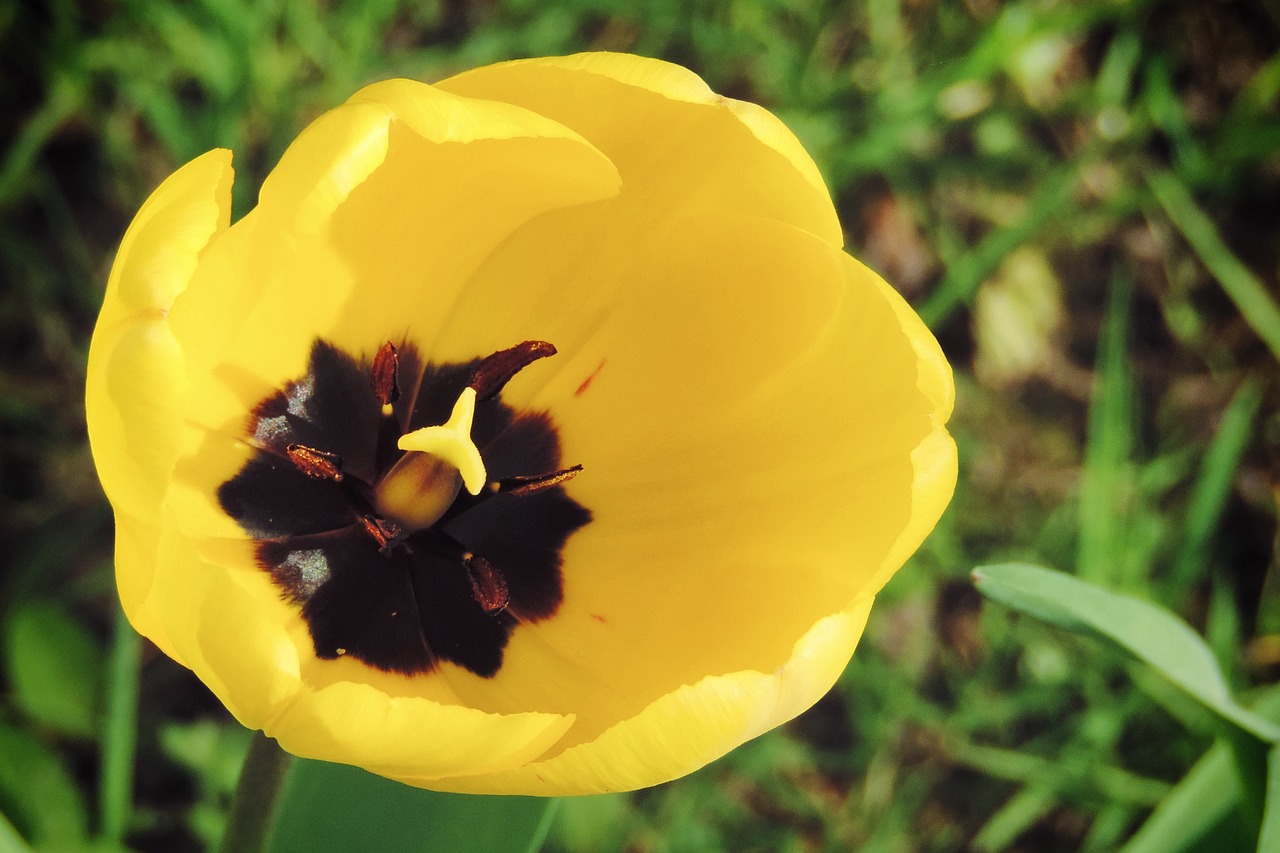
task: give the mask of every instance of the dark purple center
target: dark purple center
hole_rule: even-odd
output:
[[[331,659],[347,654],[383,671],[411,674],[430,672],[440,660],[451,661],[480,676],[491,677],[501,668],[506,643],[516,624],[552,617],[562,601],[561,550],[570,536],[592,519],[589,511],[566,495],[562,484],[580,469],[562,467],[557,430],[547,413],[516,412],[501,401],[501,387],[529,362],[555,352],[549,345],[534,341],[467,363],[425,364],[412,344],[384,345],[374,359],[353,356],[322,340],[315,341],[306,374],[259,402],[247,423],[247,441],[256,449],[250,461],[217,491],[220,506],[256,541],[256,559],[307,622],[318,657]],[[488,482],[478,496],[462,491],[434,525],[409,531],[378,513],[374,490],[404,453],[396,447],[401,434],[446,422],[462,391],[469,386],[478,390],[471,437],[485,464]]]

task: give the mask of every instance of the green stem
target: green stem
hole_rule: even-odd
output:
[[[103,733],[102,765],[99,796],[100,834],[104,841],[118,844],[123,841],[130,820],[137,734],[138,689],[141,651],[141,638],[134,630],[121,610],[117,607],[111,656],[109,690],[107,697],[105,726]]]
[[[558,798],[552,798],[547,801],[541,818],[526,849],[526,853],[540,853],[556,817],[562,800]]]
[[[258,731],[254,735],[241,771],[221,849],[222,853],[263,853],[268,849],[279,812],[286,777],[293,763],[293,757],[281,749],[275,741]]]

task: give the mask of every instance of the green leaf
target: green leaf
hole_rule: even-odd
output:
[[[37,722],[67,734],[88,737],[96,735],[102,656],[96,641],[82,625],[61,607],[50,602],[32,602],[19,607],[12,615],[4,637],[4,654],[17,706]]]
[[[1259,835],[1257,849],[1258,853],[1272,853],[1280,848],[1280,747],[1274,747],[1269,751],[1265,808],[1261,831]]]
[[[502,853],[526,853],[539,830],[550,800],[526,797],[498,797],[448,794],[421,790],[347,766],[300,759],[289,777],[271,851],[275,853],[320,853],[358,850],[431,851]]]
[[[1068,630],[1098,637],[1111,642],[1143,661],[1225,720],[1261,740],[1272,743],[1280,741],[1280,727],[1239,705],[1232,698],[1211,650],[1189,626],[1165,609],[1145,601],[1098,588],[1063,573],[1023,563],[979,567],[973,571],[974,582],[983,594],[1012,608]]]
[[[77,784],[65,767],[59,755],[24,730],[0,724],[0,810],[19,833],[35,846],[67,849],[82,843],[87,835],[87,808]]]
[[[15,829],[2,812],[0,812],[0,853],[30,853],[29,847]]]

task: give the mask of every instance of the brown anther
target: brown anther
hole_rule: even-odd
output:
[[[464,556],[464,561],[469,577],[474,598],[487,614],[493,614],[506,608],[509,602],[509,590],[503,574],[485,559],[467,552]]]
[[[521,370],[536,360],[556,354],[556,349],[551,343],[530,340],[507,349],[496,352],[482,360],[473,371],[469,386],[476,390],[477,402],[490,399],[500,393],[507,382]]]
[[[386,554],[389,550],[404,534],[403,529],[395,522],[369,515],[360,516],[360,522],[366,533],[378,544],[380,553]]]
[[[309,477],[316,479],[342,482],[343,476],[341,471],[342,461],[340,456],[336,454],[318,450],[305,445],[295,443],[287,445],[286,452],[289,459],[300,471]]]
[[[583,466],[579,464],[571,467],[540,475],[518,476],[503,479],[490,484],[490,489],[495,493],[516,496],[524,496],[536,493],[559,485],[572,479],[583,470]]]
[[[385,406],[397,401],[400,396],[398,381],[398,356],[396,348],[389,340],[381,346],[375,357],[372,369],[372,386],[375,394],[381,403]]]

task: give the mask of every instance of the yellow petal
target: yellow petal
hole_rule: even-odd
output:
[[[318,336],[371,356],[382,341],[412,339],[429,355],[437,332],[477,265],[518,226],[543,212],[615,194],[619,178],[610,162],[568,128],[511,105],[465,99],[416,82],[394,81],[366,88],[348,104],[318,121],[284,156],[254,213],[232,228],[230,237],[245,225],[246,237],[227,240],[225,252],[211,255],[174,311],[174,323],[190,352],[191,380],[199,389],[190,416],[215,429],[239,422],[244,412],[275,387],[303,372],[312,343]]]
[[[955,450],[941,423],[950,401],[950,377],[920,357],[932,340],[923,326],[904,323],[900,298],[866,269],[808,233],[767,220],[724,214],[671,229],[661,252],[624,254],[617,313],[604,312],[586,342],[557,356],[566,362],[551,378],[512,382],[510,398],[552,412],[559,427],[564,460],[585,468],[565,489],[595,516],[566,546],[564,603],[554,619],[517,629],[507,649],[507,665],[491,680],[451,671],[450,680],[460,699],[498,712],[532,708],[578,715],[567,742],[589,739],[680,685],[709,673],[777,667],[788,655],[795,638],[841,602],[877,591],[941,514],[955,482]],[[529,299],[555,298],[535,276]],[[589,261],[581,271],[582,281],[606,280]],[[541,320],[542,313],[519,303],[515,314]],[[704,286],[708,280],[732,283],[725,290]],[[570,275],[565,286],[574,293],[578,277]],[[533,323],[535,336],[552,329]]]
[[[638,220],[657,219],[665,215],[682,216],[696,206],[709,205],[775,218],[808,231],[839,247],[843,236],[828,192],[812,160],[782,123],[764,111],[717,96],[694,73],[673,64],[637,56],[608,53],[587,53],[571,56],[508,62],[476,69],[437,84],[440,88],[469,96],[499,100],[525,107],[571,127],[608,156],[623,175],[624,191],[636,203]]]
[[[652,785],[692,772],[752,738],[798,715],[830,689],[847,663],[862,633],[873,600],[862,596],[845,611],[820,619],[794,646],[788,659],[773,672],[745,671],[706,677],[693,684],[677,687],[629,719],[623,720],[592,741],[574,746],[547,759],[503,773],[442,779],[400,776],[402,781],[442,790],[463,792],[553,795],[570,795],[629,790]]]
[[[359,765],[387,776],[408,772],[445,775],[501,771],[530,762],[558,740],[572,723],[572,717],[537,713],[498,715],[413,695],[421,680],[401,677],[363,678],[364,683],[338,678],[317,678],[309,638],[296,611],[284,603],[263,573],[229,570],[202,559],[189,540],[168,534],[163,538],[166,565],[182,568],[160,577],[155,594],[160,616],[180,655],[241,723],[277,738],[285,749],[304,757]]]
[[[572,723],[572,717],[533,713],[505,715],[487,714],[473,708],[446,705],[415,697],[393,697],[364,683],[339,682],[322,689],[303,693],[266,731],[277,738],[285,749],[297,755],[344,763],[355,763],[373,772],[392,777],[407,773],[438,777],[471,772],[500,772],[527,764],[551,747]]]
[[[182,352],[166,321],[173,300],[188,286],[202,252],[229,221],[232,174],[229,151],[215,149],[174,172],[149,198],[125,234],[112,271],[90,349],[86,386],[86,409],[91,445],[102,483],[113,504],[146,518],[154,515],[174,456],[177,424],[186,389],[182,373]]]
[[[123,320],[167,311],[178,294],[186,288],[196,267],[200,254],[218,232],[228,225],[230,214],[230,197],[233,175],[230,150],[215,149],[189,162],[164,181],[142,206],[123,238],[108,283],[99,325],[111,326]]]
[[[150,596],[159,563],[159,545],[162,532],[158,523],[145,521],[118,509],[114,512],[115,524],[115,546],[114,551],[117,587],[123,611],[135,629],[149,639],[167,655],[184,666],[189,666],[168,638],[161,616],[154,611],[154,602]]]
[[[103,487],[115,507],[117,580],[125,613],[139,631],[153,638],[167,653],[175,654],[146,605],[157,567],[158,514],[176,455],[186,385],[181,348],[168,326],[167,316],[172,303],[189,284],[202,253],[229,222],[232,175],[230,151],[215,149],[179,169],[152,194],[127,231],[113,267],[89,353],[86,382],[86,414],[92,451]]]

